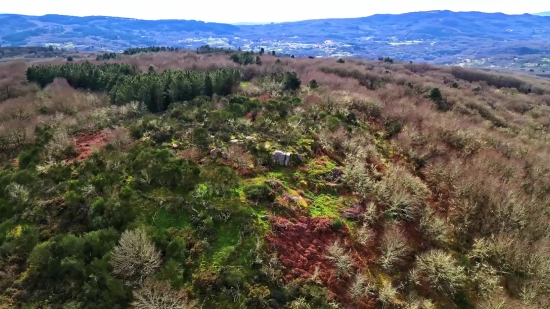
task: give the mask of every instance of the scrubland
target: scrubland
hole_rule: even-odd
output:
[[[123,55],[105,62],[130,64],[152,81],[164,71],[193,71],[240,70],[228,96],[197,95],[176,103],[181,94],[176,86],[161,89],[159,102],[176,102],[151,112],[152,105],[129,93],[124,102],[113,100],[113,94],[84,87],[73,88],[70,81],[59,77],[43,87],[28,81],[25,72],[33,63],[20,60],[0,64],[0,308],[419,308],[549,308],[550,300],[550,84],[548,80],[451,67],[377,61],[289,58],[261,55],[261,64],[238,65],[225,54],[202,54],[180,51]],[[291,153],[290,165],[281,167],[271,159],[275,150]],[[202,79],[197,89],[204,95],[214,88]],[[39,63],[62,65],[65,59]],[[299,82],[286,72],[295,72]]]

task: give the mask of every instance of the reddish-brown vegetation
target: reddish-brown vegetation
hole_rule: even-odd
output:
[[[257,97],[257,99],[258,99],[262,102],[267,102],[270,98],[271,100],[271,96],[269,94],[265,93],[266,94],[263,94]]]
[[[196,162],[195,163],[199,161],[200,159],[201,158],[199,149],[195,147],[191,147],[180,152],[179,155],[180,157],[190,161]]]
[[[75,143],[75,147],[78,154],[76,158],[80,161],[84,160],[92,155],[93,151],[105,146],[108,142],[111,136],[105,131],[100,131],[95,133],[90,134],[84,133],[77,135],[74,139]]]
[[[334,297],[342,301],[348,300],[348,289],[349,278],[339,278],[335,271],[335,265],[326,257],[328,248],[338,239],[347,253],[352,257],[354,270],[364,269],[368,263],[372,261],[374,254],[370,248],[356,246],[353,242],[346,226],[339,230],[332,227],[332,220],[324,218],[300,217],[293,219],[286,219],[279,217],[271,217],[272,233],[266,237],[270,246],[278,255],[280,261],[286,270],[284,277],[286,283],[296,279],[310,279],[315,275],[330,291]],[[374,301],[365,300],[358,303],[358,308],[372,308]]]

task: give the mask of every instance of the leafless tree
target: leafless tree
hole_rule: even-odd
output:
[[[149,279],[145,281],[142,288],[133,291],[134,301],[131,306],[136,309],[190,309],[199,308],[197,301],[188,299],[188,297],[184,291],[177,291],[172,289],[169,283],[165,282],[156,282]]]
[[[160,254],[156,249],[154,245],[148,238],[144,230],[138,229],[130,231],[125,231],[122,235],[117,246],[114,248],[111,262],[114,274],[127,280],[129,284],[140,284],[148,277],[154,274],[160,266],[161,262],[161,258]]]

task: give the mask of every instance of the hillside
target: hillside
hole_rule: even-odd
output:
[[[485,62],[498,55],[507,55],[506,60],[491,65],[502,67],[513,64],[514,56],[544,55],[550,47],[550,18],[536,15],[508,15],[496,13],[433,11],[391,15],[377,15],[361,18],[312,20],[262,25],[231,25],[182,20],[159,20],[155,21],[96,16],[92,17],[81,17],[52,15],[40,16],[0,15],[0,23],[4,26],[0,30],[0,44],[14,46],[54,44],[62,47],[83,50],[95,50],[106,49],[116,51],[132,46],[148,46],[153,45],[186,47],[193,49],[206,44],[215,47],[234,48],[241,47],[246,50],[264,48],[286,54],[293,54],[297,56],[357,56],[375,59],[380,56],[387,56],[406,61],[428,61],[443,64],[457,64],[476,59]]]
[[[550,82],[528,76],[491,73],[472,69],[383,61],[292,58],[243,53],[232,55],[224,53],[198,54],[186,51],[153,52],[132,54],[100,61],[50,59],[42,62],[15,60],[0,64],[0,302],[0,308],[296,308],[548,308],[550,280]],[[240,65],[248,56],[254,64]]]

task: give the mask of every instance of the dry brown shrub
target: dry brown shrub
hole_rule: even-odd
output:
[[[431,193],[425,183],[417,177],[413,175],[403,166],[396,165],[389,168],[381,181],[376,184],[376,195],[378,199],[385,207],[385,215],[386,217],[404,221],[413,221],[421,214],[421,210]]]
[[[194,53],[184,52],[166,52],[164,53],[141,53],[130,56],[122,61],[138,67],[141,72],[147,72],[150,65],[154,66],[156,72],[161,72],[167,70],[191,70],[200,71],[215,70],[221,68],[237,68],[239,65],[230,60],[228,55],[222,54],[210,54],[198,55]]]
[[[344,78],[333,74],[329,74],[316,70],[309,70],[300,75],[303,84],[308,84],[311,80],[315,79],[321,88],[317,91],[324,93],[329,93],[332,91],[342,91],[357,92],[362,93],[363,88],[356,79],[350,78]]]
[[[253,167],[253,158],[249,153],[248,154],[244,148],[238,145],[232,145],[230,146],[229,146],[226,152],[227,156],[227,158],[235,164],[237,168],[242,170],[247,169]]]
[[[85,94],[71,87],[68,83],[66,79],[56,78],[53,82],[44,89],[44,94],[42,103],[45,108],[46,106],[48,114],[59,112],[69,115],[74,116],[79,112],[82,112],[90,108]]]
[[[30,66],[28,62],[23,60],[14,60],[12,61],[4,62],[0,63],[0,80],[8,78],[12,78],[16,80],[25,80],[25,75],[26,69]]]
[[[122,151],[127,150],[133,141],[133,140],[129,131],[129,130],[123,127],[118,126],[114,128],[114,129],[107,133],[109,137],[108,143],[114,146],[114,148],[120,151]]]
[[[190,309],[199,308],[198,302],[194,300],[190,300],[186,292],[181,290],[177,291],[172,289],[170,283],[166,282],[159,282],[150,280],[146,280],[141,288],[133,291],[134,300],[131,304],[132,307],[136,309]]]
[[[31,93],[38,92],[38,87],[34,84],[29,84],[24,81],[20,81],[13,77],[11,77],[0,80],[0,102],[10,99],[15,98]]]
[[[344,144],[348,139],[348,135],[344,128],[341,127],[333,132],[325,128],[321,129],[320,134],[320,144],[326,149],[340,153],[343,151]]]
[[[0,104],[0,123],[5,121],[14,120],[27,121],[33,119],[37,114],[37,109],[35,103],[36,97],[31,94],[21,97],[10,99]]]
[[[426,63],[414,63],[410,64],[407,64],[403,67],[413,73],[418,74],[426,73],[426,72],[434,70],[437,70],[438,68],[430,64]]]
[[[24,146],[29,144],[33,142],[34,134],[34,121],[8,120],[0,123],[0,149],[4,151],[11,151],[19,149]]]
[[[185,159],[190,161],[197,162],[200,158],[201,156],[200,151],[199,149],[195,147],[191,147],[191,148],[186,149],[182,152],[181,152],[180,156]]]

